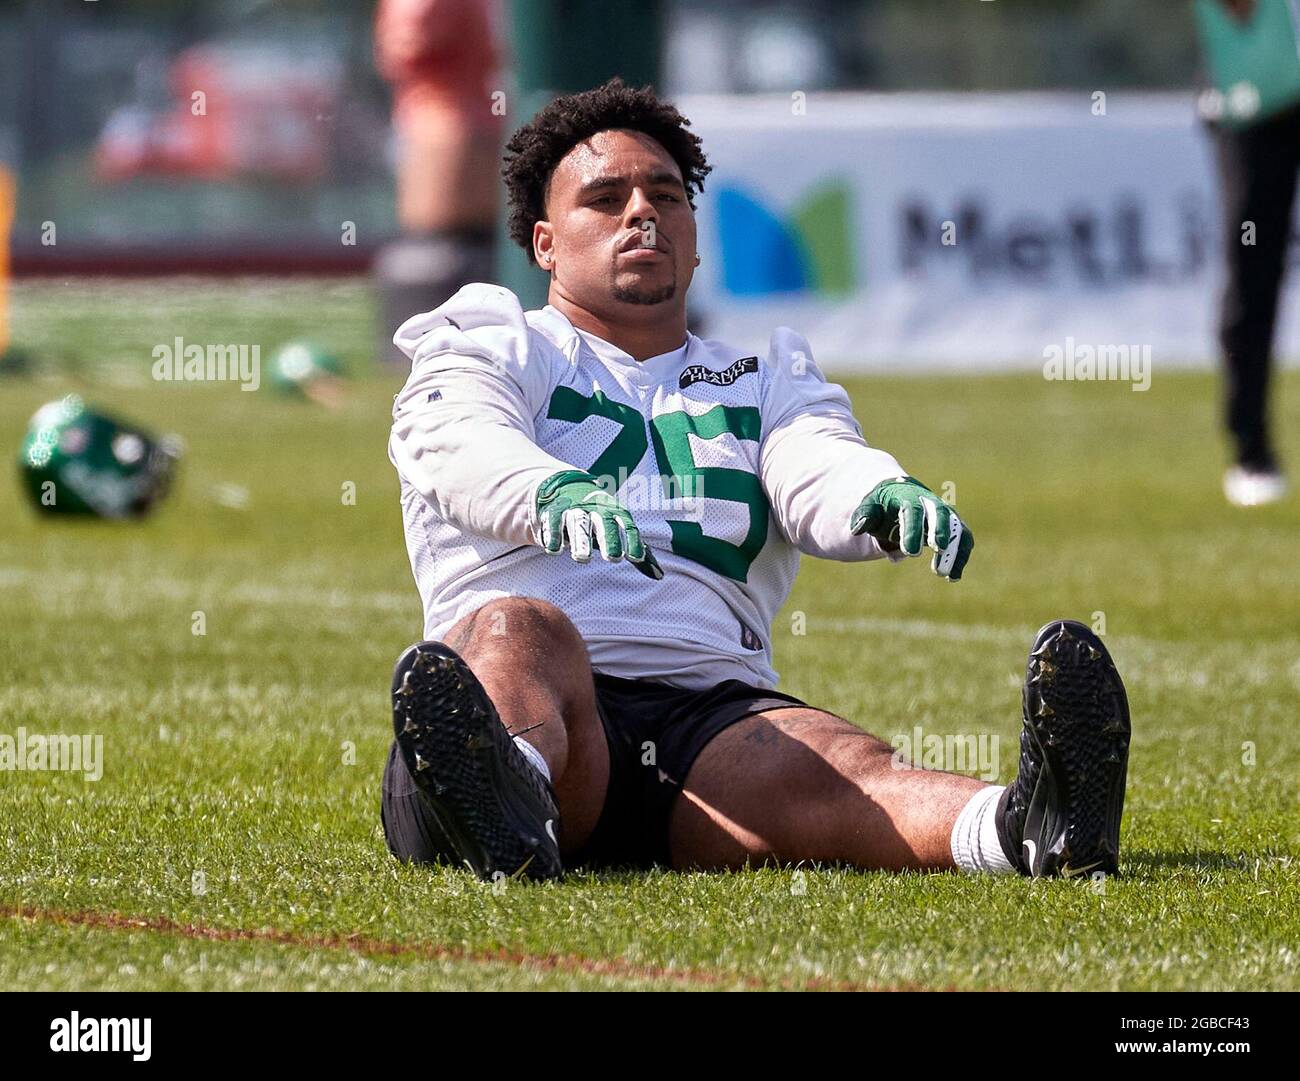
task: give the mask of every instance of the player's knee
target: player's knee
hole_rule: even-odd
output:
[[[585,645],[577,629],[561,609],[547,601],[529,597],[507,597],[488,602],[474,613],[473,622],[475,637],[495,637],[515,643],[537,643],[546,645],[547,649],[580,652],[585,658]]]

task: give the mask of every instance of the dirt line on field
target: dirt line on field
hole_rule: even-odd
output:
[[[157,932],[201,941],[262,943],[307,948],[343,950],[372,957],[413,956],[428,960],[514,966],[523,969],[562,972],[690,986],[867,992],[915,991],[932,990],[915,985],[879,986],[819,977],[766,981],[736,973],[697,967],[677,968],[633,963],[619,959],[593,959],[574,954],[536,954],[505,949],[476,949],[429,942],[404,942],[378,939],[362,935],[314,935],[272,928],[224,928],[182,923],[163,917],[136,917],[90,910],[62,911],[26,906],[0,906],[0,916],[66,926],[125,932]]]

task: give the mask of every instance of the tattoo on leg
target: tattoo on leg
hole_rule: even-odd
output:
[[[782,735],[768,721],[753,727],[744,737],[745,742],[761,745],[770,745],[776,743]]]
[[[756,713],[755,717],[761,717],[763,723],[752,728],[744,738],[746,742],[762,745],[774,745],[782,738],[794,736],[816,723],[816,719],[788,710],[783,710],[773,717]]]
[[[475,610],[456,624],[449,632],[444,642],[460,654],[474,637],[480,610]]]

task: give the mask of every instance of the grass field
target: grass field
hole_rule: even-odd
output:
[[[29,989],[894,987],[1057,989],[1300,989],[1300,500],[1251,513],[1230,510],[1221,499],[1216,380],[1156,370],[1148,393],[1120,384],[1048,383],[1035,376],[854,380],[848,383],[868,435],[935,488],[950,481],[979,541],[964,582],[949,587],[921,564],[838,566],[807,560],[775,637],[783,687],[889,738],[909,731],[998,734],[1003,783],[1013,774],[1023,656],[1037,626],[1056,615],[1099,620],[1129,690],[1134,726],[1121,878],[1104,884],[806,869],[727,874],[580,874],[554,884],[483,885],[463,872],[400,867],[385,851],[378,818],[379,778],[390,735],[386,688],[393,659],[421,630],[385,444],[394,377],[369,373],[370,310],[364,289],[351,283],[21,284],[13,295],[15,337],[43,361],[37,376],[0,382],[0,445],[14,452],[36,406],[70,391],[187,442],[181,484],[158,516],[134,526],[38,521],[20,499],[13,468],[0,471],[0,730],[103,734],[104,776],[0,772],[0,987]],[[149,381],[150,349],[170,340],[262,343],[307,334],[340,352],[361,374],[336,413],[260,390]],[[1279,380],[1278,423],[1293,463],[1300,460],[1300,376]],[[791,613],[804,612],[806,635],[791,634]],[[190,633],[202,610],[207,634]]]

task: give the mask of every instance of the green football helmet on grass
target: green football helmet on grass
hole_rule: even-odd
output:
[[[168,491],[180,453],[179,441],[173,437],[159,440],[141,430],[87,407],[80,397],[71,395],[42,406],[32,418],[20,449],[19,465],[24,485],[38,511],[42,513],[89,516],[111,519],[139,517],[149,512]]]
[[[271,384],[280,391],[287,393],[301,393],[313,383],[324,378],[340,378],[343,373],[342,365],[337,357],[312,343],[304,341],[291,341],[280,348],[273,357],[270,368]]]

